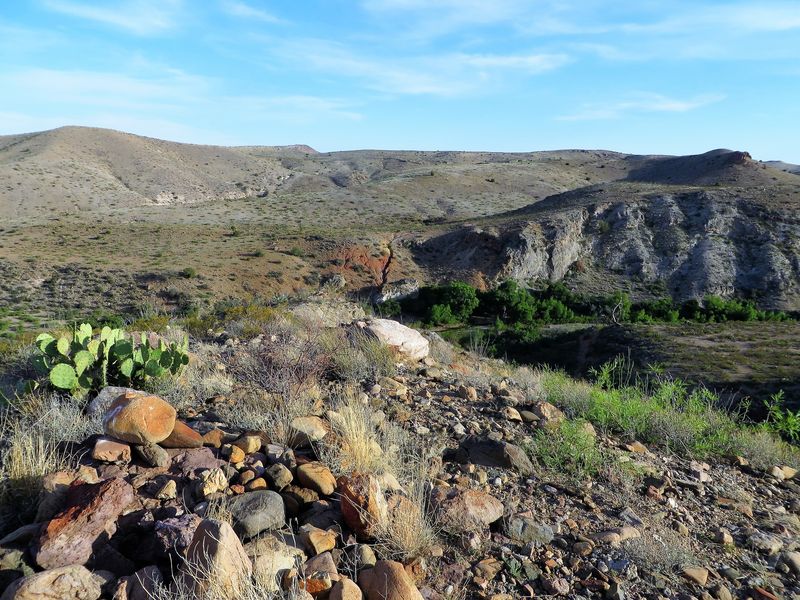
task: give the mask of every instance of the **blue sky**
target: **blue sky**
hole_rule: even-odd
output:
[[[3,3],[0,14],[0,134],[39,130],[70,124],[100,126],[185,142],[229,144],[308,144],[324,151],[361,148],[525,151],[564,148],[600,148],[639,153],[685,154],[723,147],[750,151],[757,158],[800,162],[800,1],[793,1],[452,0],[270,1],[246,0],[18,0]]]

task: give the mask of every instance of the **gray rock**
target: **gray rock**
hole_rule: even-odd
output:
[[[234,531],[241,537],[252,538],[264,531],[278,529],[285,525],[285,512],[283,500],[276,492],[267,490],[259,490],[238,495],[230,501],[228,506],[233,518]]]
[[[136,445],[134,448],[139,457],[147,464],[152,467],[165,467],[169,466],[171,460],[167,450],[156,444],[148,444],[146,445]]]
[[[510,518],[506,524],[506,534],[512,539],[523,544],[531,543],[535,546],[540,546],[549,544],[553,540],[554,534],[553,529],[548,525],[540,523],[530,517],[519,515],[515,515]]]
[[[474,435],[469,435],[461,441],[456,458],[463,463],[470,462],[474,464],[492,467],[510,468],[525,476],[532,474],[534,470],[533,465],[523,449],[507,442],[481,438]]]
[[[291,472],[287,467],[280,463],[276,463],[266,468],[264,475],[270,486],[274,489],[281,490],[292,483],[293,477]]]
[[[107,386],[100,390],[95,398],[90,401],[86,408],[86,415],[93,418],[102,418],[110,405],[117,397],[127,392],[139,392],[131,388],[111,386]]]

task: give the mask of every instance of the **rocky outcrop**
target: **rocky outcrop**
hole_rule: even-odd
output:
[[[472,279],[476,273],[496,282],[511,278],[523,282],[554,282],[568,277],[577,285],[605,286],[610,290],[622,286],[643,292],[655,283],[678,301],[712,295],[754,297],[765,307],[788,309],[800,307],[800,220],[793,211],[778,210],[756,190],[707,189],[643,190],[628,183],[576,191],[554,196],[521,211],[503,225],[490,228],[468,226],[433,238],[412,249],[416,261],[449,278]]]

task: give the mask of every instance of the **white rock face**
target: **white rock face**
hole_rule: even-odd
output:
[[[405,359],[412,361],[421,361],[429,355],[429,342],[417,331],[403,325],[399,322],[387,319],[374,319],[363,324],[359,323],[363,328],[399,354]]]

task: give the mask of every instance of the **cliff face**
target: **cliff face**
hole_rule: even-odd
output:
[[[528,282],[556,281],[568,278],[576,285],[597,291],[615,289],[657,289],[680,300],[711,294],[757,298],[762,305],[790,309],[800,308],[800,220],[794,211],[771,208],[752,195],[723,190],[693,190],[670,193],[621,193],[620,189],[598,190],[580,196],[573,194],[545,200],[517,218],[493,227],[470,226],[427,240],[415,250],[417,258],[432,265],[440,261],[438,274],[474,278],[476,273],[493,282],[508,278]]]

